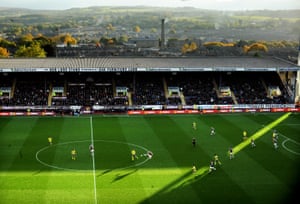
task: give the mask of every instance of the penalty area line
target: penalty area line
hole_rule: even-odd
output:
[[[93,169],[93,173],[94,189],[94,194],[95,204],[97,204],[97,193],[96,178],[95,165],[95,161],[94,154],[92,154],[92,159],[93,167],[92,171]],[[90,118],[90,130],[91,142],[92,146],[94,146],[94,142],[93,129],[93,124],[92,115]]]
[[[281,133],[279,133],[279,136],[284,137],[282,138],[286,138],[285,139],[281,144],[285,150],[291,153],[296,155],[300,155],[300,153],[293,150],[286,145],[286,143],[290,141],[291,142],[299,146],[300,146],[300,143],[286,136]]]

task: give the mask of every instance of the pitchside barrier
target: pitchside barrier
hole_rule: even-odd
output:
[[[0,116],[53,116],[62,115],[60,116],[68,115],[72,115],[76,116],[90,114],[104,114],[114,113],[133,115],[139,115],[162,114],[207,114],[230,113],[256,113],[266,112],[264,113],[273,112],[300,112],[300,108],[298,107],[292,108],[286,107],[284,108],[238,108],[240,109],[228,108],[206,109],[192,110],[186,109],[188,110],[180,110],[176,109],[170,110],[128,110],[124,112],[105,112],[89,110],[83,110],[78,114],[71,113],[67,114],[62,114],[61,112],[53,111],[37,111],[33,112],[29,111],[25,112],[19,111],[3,111],[3,109],[0,113]]]

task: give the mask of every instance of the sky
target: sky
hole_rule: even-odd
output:
[[[270,10],[293,9],[300,9],[300,0],[0,0],[0,7],[5,7],[24,8],[35,9],[58,10],[63,10],[71,8],[75,8],[95,6],[148,6],[171,7],[185,7],[185,6],[205,9],[224,10],[261,10],[266,9]]]

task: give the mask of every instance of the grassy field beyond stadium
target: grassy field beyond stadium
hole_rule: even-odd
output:
[[[47,117],[0,117],[0,204],[23,203],[33,204],[50,203],[74,204],[91,203],[107,204],[156,203],[259,203],[288,203],[294,195],[299,184],[300,138],[300,114],[292,114],[256,139],[256,147],[246,146],[239,150],[234,159],[230,160],[228,156],[228,147],[237,147],[242,141],[242,133],[245,129],[250,137],[285,114],[285,113],[253,114],[203,115],[113,116]],[[216,171],[208,173],[208,166],[215,153],[219,155],[222,165],[217,167]],[[279,132],[279,149],[275,150],[272,143],[272,132],[274,128]],[[95,147],[94,161],[89,152],[89,146],[92,142]],[[71,160],[71,151],[74,147],[78,153],[76,161]],[[139,158],[132,162],[130,152],[134,148]],[[151,160],[141,155],[151,150],[154,155]],[[216,135],[210,136],[210,129],[213,125],[216,130]],[[50,135],[53,139],[53,145],[49,146],[47,139]],[[196,147],[191,146],[193,136],[197,139]],[[197,171],[194,175],[191,170],[193,164],[197,166]],[[192,128],[192,121],[197,122],[197,131]]]

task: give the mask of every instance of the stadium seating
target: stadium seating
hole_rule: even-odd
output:
[[[88,73],[75,73],[12,73],[0,76],[0,87],[11,87],[12,92],[10,98],[0,96],[0,106],[69,106],[73,105],[86,106],[90,107],[94,105],[105,106],[114,106],[119,105],[123,106],[134,105],[173,105],[177,106],[184,105],[227,104],[284,104],[288,102],[287,92],[276,72],[262,72],[258,74],[253,72],[183,72],[167,73],[163,72],[133,73],[129,72],[125,73],[110,72]],[[278,87],[280,94],[270,96],[268,92],[268,87]],[[227,87],[231,94],[224,96],[220,93],[220,87]],[[58,96],[53,93],[53,87],[61,87],[64,91]],[[175,93],[168,93],[168,87],[172,87],[179,91]],[[116,87],[121,87],[125,92],[117,93]]]

